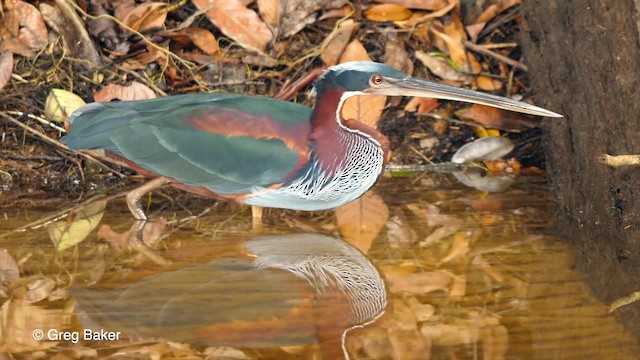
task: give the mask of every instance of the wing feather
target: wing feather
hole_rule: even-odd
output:
[[[266,186],[283,182],[298,164],[300,157],[307,155],[300,144],[304,144],[310,128],[311,109],[300,105],[268,98],[228,94],[195,94],[132,102],[116,102],[101,104],[90,104],[73,113],[71,131],[62,140],[74,149],[95,149],[100,148],[110,150],[157,174],[170,177],[192,186],[202,186],[220,194],[235,194],[247,192],[258,186]],[[263,127],[255,127],[255,123],[270,123]],[[294,135],[296,146],[291,146]]]

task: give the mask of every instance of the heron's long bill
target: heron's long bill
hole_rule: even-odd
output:
[[[399,79],[395,79],[386,77],[384,82],[378,86],[371,88],[368,92],[372,94],[379,94],[391,96],[410,96],[425,97],[474,103],[480,104],[523,113],[541,116],[554,117],[562,117],[562,115],[553,112],[536,106],[502,97],[498,96],[455,87],[413,77],[407,77]]]

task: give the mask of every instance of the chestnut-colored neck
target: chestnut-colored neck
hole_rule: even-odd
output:
[[[340,105],[340,100],[345,91],[342,89],[329,89],[319,94],[315,109],[312,115],[311,123],[312,129],[311,134],[312,140],[316,141],[316,149],[321,156],[344,151],[336,142],[337,138],[336,133],[344,130],[338,125],[336,117],[336,110]],[[388,139],[375,129],[360,122],[356,119],[341,119],[342,125],[347,128],[352,129],[369,136],[380,143],[385,155],[385,167],[390,155],[390,147]]]

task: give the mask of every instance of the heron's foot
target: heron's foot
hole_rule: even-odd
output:
[[[145,220],[137,220],[132,226],[130,230],[129,245],[138,252],[146,257],[154,263],[161,266],[167,266],[171,264],[171,262],[163,257],[159,254],[152,248],[146,244],[142,240],[145,227],[153,223]]]
[[[139,187],[132,190],[126,195],[126,199],[128,207],[134,218],[138,220],[143,221],[147,220],[147,216],[146,216],[140,203],[140,199],[146,194],[152,191],[169,183],[169,179],[164,177],[158,177],[146,183]]]
[[[609,310],[608,308],[609,313],[611,313],[621,307],[624,306],[640,301],[640,291],[636,291],[626,296],[619,298],[615,300],[609,305]]]

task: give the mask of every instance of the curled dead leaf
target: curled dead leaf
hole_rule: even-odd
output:
[[[351,19],[347,19],[341,23],[336,31],[332,32],[331,36],[327,38],[323,44],[323,49],[320,56],[326,66],[331,66],[337,64],[346,48],[357,25],[357,23]]]
[[[97,102],[107,102],[116,99],[123,101],[150,99],[156,98],[156,94],[147,86],[138,82],[132,82],[130,85],[126,86],[114,84],[110,84],[94,94],[94,100]]]
[[[15,1],[15,7],[18,12],[20,25],[18,39],[27,46],[33,49],[39,50],[44,48],[48,42],[48,32],[42,16],[36,7],[23,1]]]
[[[410,10],[403,6],[395,4],[382,4],[371,7],[366,13],[366,18],[371,21],[380,22],[396,21],[400,21],[408,19],[413,14]]]
[[[159,2],[147,2],[137,6],[124,18],[123,23],[134,30],[140,31],[152,28],[158,28],[163,26],[167,16],[167,12],[166,10],[167,4]]]
[[[449,5],[447,0],[374,0],[375,2],[389,4],[395,4],[403,6],[407,8],[414,9],[429,10],[434,11],[442,9]],[[456,1],[452,1],[452,3],[457,3]]]

